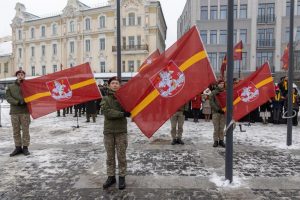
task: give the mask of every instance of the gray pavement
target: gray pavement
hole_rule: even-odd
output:
[[[184,134],[185,145],[170,145],[171,140],[168,132],[169,124],[167,123],[153,139],[149,140],[143,136],[133,123],[129,124],[129,145],[127,153],[128,165],[128,174],[126,178],[127,187],[124,191],[117,190],[117,185],[107,190],[102,190],[102,185],[106,178],[105,151],[102,140],[102,116],[98,117],[96,124],[86,124],[81,121],[81,127],[77,129],[70,128],[74,119],[70,116],[61,121],[57,120],[53,115],[33,123],[31,127],[32,144],[30,147],[31,155],[26,157],[22,155],[10,158],[9,153],[13,150],[11,128],[8,124],[0,129],[0,159],[1,166],[0,177],[0,199],[50,199],[162,199],[280,199],[300,199],[300,148],[282,149],[248,143],[234,142],[234,185],[220,185],[211,179],[224,177],[224,164],[225,148],[212,148],[212,143],[205,134],[208,130],[212,135],[212,125],[206,123],[201,133],[202,121],[196,125],[192,122],[186,122],[185,126],[191,129],[195,126],[200,127],[199,134]]]

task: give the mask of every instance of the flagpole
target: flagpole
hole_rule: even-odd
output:
[[[227,77],[227,84],[226,91],[227,89],[226,106],[226,127],[228,127],[228,129],[226,133],[226,142],[225,163],[225,178],[230,181],[230,184],[232,182],[233,174],[233,126],[229,124],[231,124],[233,109],[233,76],[234,64],[233,59],[234,61],[233,54],[233,44],[234,22],[233,18],[234,12],[234,1],[232,0],[228,0],[228,9],[227,36],[227,57],[228,55],[227,62],[227,71],[226,69]]]
[[[294,57],[294,50],[293,52],[294,47],[293,43],[294,23],[294,0],[291,0],[290,3],[291,3],[290,8],[290,24],[289,47],[289,56],[288,75],[288,109],[287,128],[287,144],[288,146],[292,145],[292,120],[291,116],[293,115],[292,105],[293,93],[293,79]]]
[[[120,1],[122,0],[116,0],[117,2],[117,77],[118,77],[120,81],[122,77],[121,76],[121,38],[120,21]]]

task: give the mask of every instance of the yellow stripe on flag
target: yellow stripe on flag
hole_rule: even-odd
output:
[[[95,80],[96,79],[88,79],[88,80],[80,82],[70,86],[72,90],[78,89],[79,88],[84,87],[88,85],[90,85],[96,83]]]
[[[155,88],[152,92],[145,97],[131,112],[131,117],[133,118],[137,115],[146,107],[159,96],[159,91]],[[207,55],[205,51],[201,51],[195,54],[183,63],[179,68],[182,72],[186,70],[191,66],[197,62],[207,57]]]
[[[51,94],[48,90],[48,92],[44,92],[35,94],[25,98],[24,99],[25,102],[28,103],[32,101],[37,100],[37,99],[49,96],[51,96]],[[75,90],[92,84],[96,83],[94,78],[92,79],[88,79],[88,80],[77,83],[70,86],[71,88],[71,90]]]
[[[51,96],[51,93],[49,92],[45,92],[41,93],[38,93],[28,97],[24,98],[24,101],[27,103],[35,100],[41,98],[49,96]]]
[[[242,52],[242,49],[236,49],[235,52]]]
[[[254,86],[257,88],[258,88],[258,89],[271,82],[273,82],[273,78],[272,77],[268,77],[270,78],[267,78],[263,80]],[[241,101],[241,99],[242,98],[238,97],[234,100],[233,105],[235,105]],[[221,109],[225,112],[226,111],[226,107],[225,107]]]

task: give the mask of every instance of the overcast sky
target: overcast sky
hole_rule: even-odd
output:
[[[15,14],[14,8],[17,2],[23,3],[26,7],[26,11],[39,16],[43,16],[62,11],[67,4],[67,0],[53,0],[49,1],[41,0],[0,0],[0,26],[1,24],[0,33],[0,37],[11,35],[11,29],[10,25],[13,18]],[[168,29],[167,30],[167,38],[166,42],[167,48],[176,41],[177,37],[177,20],[181,13],[184,7],[186,0],[160,0]],[[107,0],[79,0],[82,2],[90,6],[97,5],[106,1]]]

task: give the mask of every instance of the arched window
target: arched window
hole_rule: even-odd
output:
[[[74,21],[70,21],[69,26],[69,28],[70,32],[74,32],[75,30],[75,26]]]
[[[101,28],[105,28],[105,17],[103,16],[102,15],[99,19],[99,27]]]
[[[90,24],[90,20],[91,19],[87,18],[85,20],[85,30],[90,30],[91,29]]]
[[[129,19],[129,26],[134,26],[135,24],[135,13],[129,13],[128,17]]]

